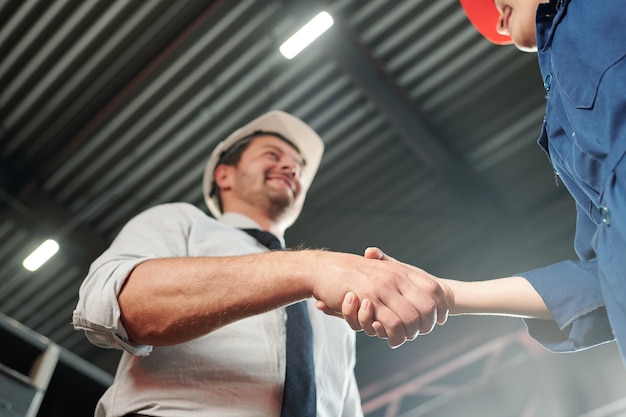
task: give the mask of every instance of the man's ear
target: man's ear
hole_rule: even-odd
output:
[[[232,178],[231,172],[232,174],[233,167],[225,164],[221,164],[216,167],[214,174],[214,178],[217,186],[221,191],[230,189],[232,186],[231,182]]]

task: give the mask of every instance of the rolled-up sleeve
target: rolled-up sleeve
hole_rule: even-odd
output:
[[[84,330],[89,341],[100,347],[123,349],[134,355],[145,356],[152,352],[152,346],[132,344],[129,340],[128,335],[120,320],[121,315],[117,297],[126,279],[135,267],[146,260],[163,257],[186,256],[187,223],[178,216],[172,216],[172,209],[183,208],[182,212],[192,209],[181,205],[162,205],[150,209],[138,215],[127,223],[106,251],[92,263],[88,273],[79,290],[79,300],[73,314],[73,325],[76,330]]]

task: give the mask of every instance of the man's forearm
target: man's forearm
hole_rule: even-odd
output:
[[[304,281],[298,280],[296,272],[297,264],[289,260],[285,253],[265,253],[261,254],[227,257],[167,258],[149,260],[137,266],[128,277],[118,297],[124,326],[133,342],[141,344],[168,345],[184,342],[206,334],[234,321],[270,310],[310,296],[310,292]]]

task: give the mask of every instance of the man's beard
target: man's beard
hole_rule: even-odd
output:
[[[266,196],[267,205],[266,208],[268,212],[276,219],[281,219],[292,214],[295,209],[295,200],[293,196],[286,193],[268,192]]]
[[[246,171],[242,171],[238,188],[238,193],[241,199],[249,201],[248,203],[264,210],[274,219],[278,221],[298,216],[300,208],[296,202],[296,195],[286,189],[272,187],[265,181],[259,186],[258,179],[253,175]]]

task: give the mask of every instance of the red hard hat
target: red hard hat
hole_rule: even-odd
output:
[[[459,0],[469,20],[486,39],[497,45],[511,44],[512,40],[510,36],[499,34],[496,30],[499,17],[499,13],[495,5],[494,0]]]

